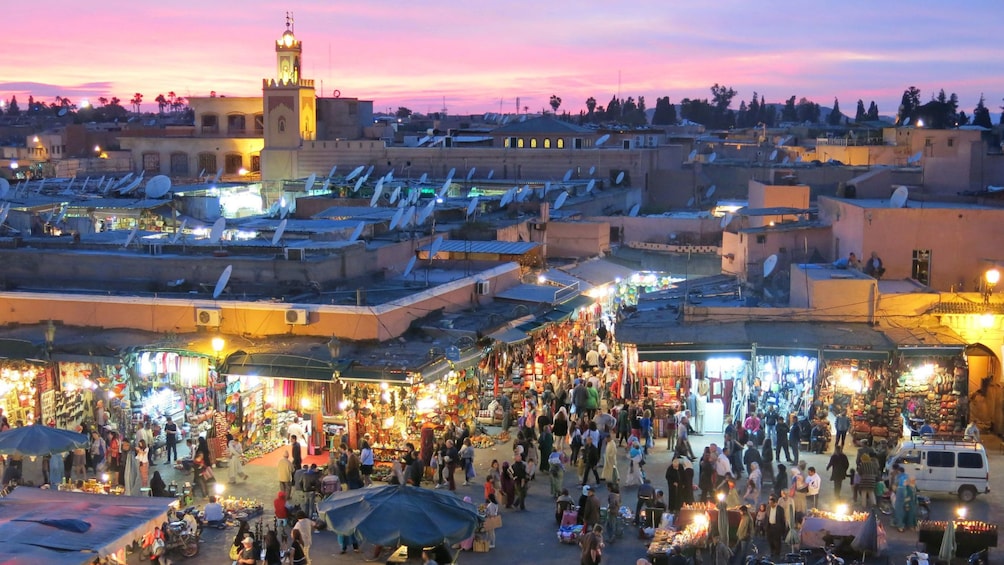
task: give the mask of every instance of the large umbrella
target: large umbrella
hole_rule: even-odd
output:
[[[35,456],[42,456],[65,452],[78,448],[85,448],[89,445],[86,435],[35,423],[35,424],[11,429],[0,433],[0,454],[6,455]]]
[[[460,500],[450,493],[406,485],[389,485],[385,486],[336,492],[318,504],[318,510],[324,517],[330,529],[340,535],[356,534],[375,545],[390,546],[404,545],[414,547],[459,543],[473,535],[479,523],[479,516],[475,506]]]
[[[954,519],[947,524],[939,553],[939,559],[947,562],[951,562],[956,552],[957,547],[955,538],[956,526]]]
[[[728,514],[726,502],[723,500],[717,503],[718,516],[717,517],[719,535],[722,542],[728,546],[731,546]]]
[[[782,502],[784,505],[784,514],[788,529],[784,542],[790,545],[793,551],[800,543],[800,538],[799,525],[796,521],[794,498],[787,496],[782,496]]]
[[[863,555],[867,553],[878,554],[884,547],[880,540],[879,523],[874,509],[872,510],[867,518],[863,523],[858,533],[854,538],[851,544],[852,549],[862,552]]]
[[[125,456],[123,481],[125,494],[131,496],[140,496],[142,484],[138,463],[135,456],[135,452],[131,451],[123,454],[124,458]]]

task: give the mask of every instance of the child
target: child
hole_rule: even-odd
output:
[[[488,495],[486,499],[485,516],[486,516],[485,527],[488,536],[489,548],[495,548],[495,544],[496,540],[495,531],[500,520],[492,517],[499,517],[499,506],[496,500],[494,493]]]
[[[767,515],[767,506],[765,503],[761,503],[758,508],[756,515],[756,520],[755,524],[757,535],[762,537],[766,537]]]

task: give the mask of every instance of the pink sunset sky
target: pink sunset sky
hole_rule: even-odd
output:
[[[830,107],[836,96],[844,113],[854,115],[857,99],[876,102],[882,115],[894,115],[904,89],[915,84],[924,102],[941,89],[959,94],[960,109],[970,115],[982,92],[991,111],[997,113],[1004,97],[1004,59],[1000,45],[1004,9],[998,0],[974,0],[959,4],[921,0],[909,2],[874,0],[780,2],[772,1],[579,0],[575,1],[396,0],[280,2],[266,0],[80,1],[50,0],[40,4],[20,1],[5,8],[4,56],[0,58],[0,99],[16,95],[23,106],[29,94],[49,102],[60,95],[74,102],[118,95],[125,106],[136,91],[144,94],[144,111],[156,111],[155,96],[173,91],[182,96],[206,96],[211,91],[230,96],[260,96],[261,79],[275,75],[274,42],[284,30],[286,10],[294,11],[296,37],[304,43],[303,77],[315,79],[319,95],[330,96],[336,88],[342,96],[373,100],[377,113],[404,106],[418,112],[438,111],[445,104],[451,113],[515,112],[517,99],[532,112],[548,108],[551,94],[563,99],[559,112],[579,113],[591,95],[602,107],[619,92],[621,98],[644,96],[649,109],[664,95],[676,104],[683,98],[710,98],[710,86],[716,82],[738,90],[733,109],[756,92],[771,102],[782,102],[793,94]]]

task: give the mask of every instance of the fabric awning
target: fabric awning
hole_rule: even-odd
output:
[[[530,336],[525,332],[515,328],[510,328],[508,329],[502,330],[489,334],[488,337],[498,342],[511,345],[520,343],[529,340]]]
[[[459,359],[455,361],[451,361],[448,359],[441,359],[422,368],[421,372],[423,381],[427,383],[433,382],[442,378],[451,370],[464,370],[477,365],[481,361],[483,354],[483,349],[476,347],[472,347],[461,351]]]
[[[516,329],[522,331],[526,333],[530,333],[541,329],[547,326],[549,322],[543,319],[536,319],[516,326]]]
[[[4,358],[20,360],[26,360],[44,363],[45,352],[42,348],[27,340],[13,339],[0,339],[0,358]]]
[[[761,346],[758,345],[755,350],[757,356],[799,356],[816,358],[819,354],[819,350],[808,346],[802,347],[789,347]]]
[[[677,345],[668,345],[663,346],[653,345],[641,345],[637,346],[638,361],[683,361],[706,360],[713,358],[735,358],[750,361],[752,352],[750,347],[739,344],[730,346],[722,345],[712,345],[702,346],[698,344]]]
[[[250,353],[239,351],[228,356],[223,368],[223,373],[228,375],[243,376],[252,376],[281,379],[326,382],[332,381],[335,373],[345,366],[347,362],[336,365],[328,361],[303,356],[277,353]]]
[[[890,355],[888,351],[863,350],[853,349],[823,349],[821,353],[823,360],[851,360],[874,361],[884,361],[888,360]]]
[[[794,322],[746,322],[746,329],[750,340],[755,344],[757,355],[793,355],[819,357],[820,350],[829,351],[827,359],[887,359],[893,347],[884,335],[865,323]]]
[[[385,382],[396,385],[404,385],[409,383],[410,373],[404,372],[399,370],[391,371],[371,367],[351,366],[339,375],[339,379],[343,381],[366,383],[380,383]]]
[[[948,356],[955,356],[963,353],[967,344],[965,340],[950,328],[943,326],[921,326],[916,327],[885,328],[881,331],[896,345],[896,350],[899,355],[906,357]]]
[[[590,307],[595,304],[595,299],[587,295],[579,294],[579,295],[567,301],[555,306],[555,310],[566,312],[573,314],[582,308]]]

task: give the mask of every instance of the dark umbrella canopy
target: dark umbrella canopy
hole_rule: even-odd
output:
[[[32,425],[9,429],[0,433],[0,454],[7,455],[34,456],[41,456],[70,451],[77,448],[86,448],[88,444],[87,435],[42,425],[37,423]]]
[[[391,485],[381,487],[358,489],[334,493],[318,504],[318,510],[324,517],[330,529],[343,536],[356,532],[364,539],[376,545],[391,546],[403,545],[415,547],[458,543],[472,536],[479,524],[479,516],[474,505],[464,502],[449,493],[405,485]]]
[[[864,553],[874,554],[878,554],[883,547],[880,543],[879,526],[878,520],[874,510],[872,510],[869,516],[861,527],[860,532],[852,541],[851,546],[854,550]]]

